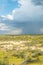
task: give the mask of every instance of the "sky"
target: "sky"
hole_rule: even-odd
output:
[[[21,34],[43,34],[43,0],[0,0],[0,34],[12,34],[16,35]]]

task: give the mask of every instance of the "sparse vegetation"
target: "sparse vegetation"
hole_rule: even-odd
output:
[[[11,35],[0,35],[0,65],[43,65],[43,35],[21,35],[17,36]]]

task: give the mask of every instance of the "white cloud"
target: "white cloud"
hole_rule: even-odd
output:
[[[12,30],[11,30],[6,33],[9,34],[13,34],[17,35],[18,34],[22,34],[22,29],[17,29],[19,28]]]
[[[9,15],[3,16],[5,15],[0,16],[4,19],[2,20],[14,20],[13,15],[7,14]]]
[[[40,16],[42,16],[43,12],[42,8],[37,6],[34,6],[31,1],[32,0],[19,0],[19,2],[21,5],[21,7],[13,10],[15,11],[14,15],[14,18],[18,21],[28,21],[35,20],[33,21],[38,20],[40,21]]]
[[[10,19],[8,20],[13,20],[13,16],[12,15],[7,15],[6,18]]]
[[[43,33],[43,28],[42,29],[41,27],[40,32]]]
[[[5,16],[3,15],[0,17],[5,18]]]
[[[1,23],[0,24],[0,30],[3,31],[8,31],[9,30],[8,26],[5,25],[7,24]]]
[[[15,21],[20,21],[21,22],[26,21],[30,21],[33,20],[31,21],[35,20],[33,21],[38,20],[41,21],[39,20],[40,18],[41,15],[42,17],[43,11],[41,8],[41,7],[34,6],[31,1],[32,0],[18,0],[18,3],[22,5],[18,8],[12,10],[12,15],[10,15],[14,18],[11,18]]]
[[[2,15],[1,16],[2,20],[6,20],[6,16]]]
[[[42,16],[43,12],[42,8],[39,6],[32,5],[34,4],[30,1],[32,0],[18,0],[18,3],[22,5],[18,8],[13,9],[11,14],[7,14],[4,18],[5,19],[17,21],[23,22],[26,21],[36,21],[34,20],[39,21],[40,21],[40,17]],[[17,0],[13,0],[15,1]]]
[[[13,31],[10,27],[3,23],[0,23],[0,31],[5,31],[5,34],[16,34],[14,35],[22,34],[23,30],[20,28],[16,28],[14,27]],[[4,33],[3,32],[3,34],[4,34]]]

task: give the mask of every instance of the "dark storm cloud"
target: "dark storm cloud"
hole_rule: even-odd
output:
[[[43,6],[43,0],[32,0],[32,1],[34,4],[35,5]]]
[[[40,29],[43,28],[43,22],[42,21],[40,22],[14,22],[13,26],[14,28],[14,26],[18,28],[22,28],[23,32],[22,34],[41,34],[43,32],[40,32]]]

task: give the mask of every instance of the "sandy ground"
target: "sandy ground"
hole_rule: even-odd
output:
[[[2,48],[9,49],[13,49],[13,46],[17,45],[17,49],[24,49],[22,42],[23,43],[32,42],[30,41],[0,41],[0,47]],[[19,46],[19,47],[18,48],[18,46]],[[26,48],[27,48],[27,47],[26,46]]]
[[[12,49],[13,48],[13,44],[14,45],[20,46],[20,50],[21,49],[27,49],[29,47],[26,47],[24,48],[22,43],[33,42],[31,41],[0,41],[0,46],[1,46],[8,49]],[[30,49],[33,50],[40,49],[38,50],[43,51],[43,47],[39,47],[39,45],[36,49],[36,46],[30,46]],[[17,48],[18,50],[19,48],[19,47]],[[22,45],[23,46],[21,46],[21,45]]]
[[[32,41],[17,41],[19,42],[15,41],[0,41],[0,44],[5,43],[10,43],[18,45],[18,44],[23,43],[30,42]]]

